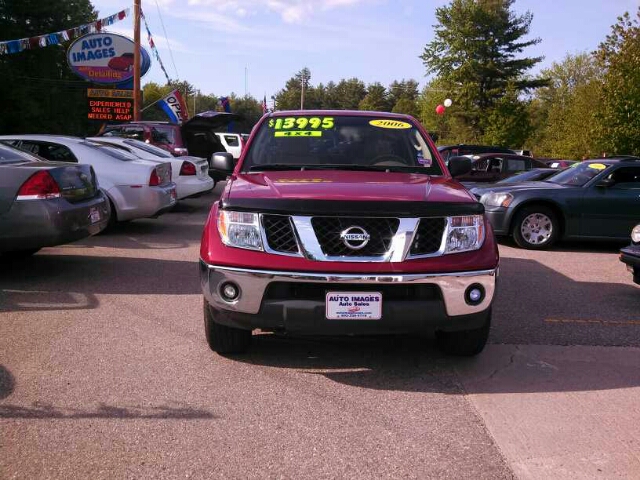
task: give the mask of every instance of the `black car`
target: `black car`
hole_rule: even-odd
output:
[[[627,267],[633,275],[633,280],[635,283],[640,285],[640,223],[633,228],[631,235],[632,243],[629,247],[623,248],[620,252],[620,260],[627,265]]]
[[[485,207],[485,211],[497,236],[512,236],[519,246],[530,249],[546,249],[560,239],[591,239],[626,240],[630,231],[640,218],[640,158],[604,159],[583,161],[542,181],[500,185],[484,188],[475,188],[471,190]]]

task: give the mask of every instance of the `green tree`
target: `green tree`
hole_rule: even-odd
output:
[[[359,102],[358,110],[377,111],[388,111],[388,101],[386,88],[378,82],[368,85],[366,96]]]
[[[583,53],[575,55],[567,55],[562,62],[554,62],[551,67],[542,71],[542,75],[549,80],[549,85],[538,89],[529,107],[532,127],[532,134],[528,143],[536,155],[552,157],[578,158],[594,156],[600,153],[603,148],[597,135],[598,115],[602,108],[602,92],[603,70],[593,55]]]
[[[70,71],[66,59],[66,50],[68,43],[27,50],[14,54],[0,55],[0,76],[4,84],[0,92],[0,102],[3,112],[0,116],[0,133],[23,133],[27,132],[69,134],[82,135],[95,132],[100,126],[90,124],[87,118],[87,107],[86,92],[88,84]],[[96,14],[89,0],[0,0],[0,40],[9,40],[33,37],[72,28],[96,20]]]
[[[395,107],[398,102],[402,100],[406,105],[406,100],[416,103],[419,95],[418,84],[415,80],[403,80],[401,81],[395,81],[389,86],[388,93],[388,107],[391,111]]]
[[[488,116],[485,123],[485,131],[482,139],[483,143],[490,145],[519,148],[524,147],[527,138],[530,132],[530,125],[527,105],[518,99],[517,91],[514,85],[509,85],[505,94],[496,102],[495,106]]]
[[[495,108],[507,91],[507,86],[512,85],[518,95],[547,84],[544,79],[530,78],[524,74],[541,61],[543,57],[520,57],[525,48],[539,43],[540,39],[523,39],[528,34],[533,17],[530,12],[518,16],[512,9],[514,0],[452,0],[448,6],[436,8],[435,38],[425,48],[421,58],[429,74],[436,74],[449,90],[455,93],[456,103],[460,108],[457,115],[473,133],[475,137],[482,138],[488,125],[488,113]]]
[[[599,136],[605,149],[608,153],[631,154],[640,154],[640,7],[633,20],[628,12],[618,18],[618,22],[612,27],[612,31],[600,45],[595,55],[606,72],[603,79],[602,94],[602,112],[598,115],[599,125]]]
[[[241,115],[243,119],[234,123],[234,132],[249,133],[253,127],[263,115],[261,103],[256,99],[248,95],[243,97],[237,97],[233,94],[230,98],[231,108],[232,112]]]
[[[365,97],[367,93],[365,85],[362,81],[356,78],[349,79],[342,79],[336,86],[335,91],[337,98],[337,108],[344,110],[357,110],[360,103]]]

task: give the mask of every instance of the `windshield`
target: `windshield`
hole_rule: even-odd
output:
[[[146,143],[141,141],[135,140],[130,140],[128,139],[123,141],[123,143],[129,146],[142,150],[147,153],[151,154],[158,157],[167,158],[173,158],[173,155],[166,151],[160,148]]]
[[[587,163],[578,163],[573,165],[572,167],[562,171],[545,180],[547,182],[571,186],[583,186],[603,171],[610,167],[611,163],[593,162],[589,162]]]
[[[278,117],[272,118],[262,124],[245,158],[242,170],[245,172],[262,170],[307,168],[405,171],[423,173],[430,175],[443,175],[442,170],[419,130],[412,124],[402,121],[371,116],[364,117],[352,116],[322,116],[300,115],[293,117]]]
[[[513,183],[517,182],[530,181],[541,180],[559,172],[556,170],[534,170],[522,172],[512,176],[508,177],[495,183]]]

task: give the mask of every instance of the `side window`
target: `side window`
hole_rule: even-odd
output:
[[[488,171],[496,173],[500,173],[502,170],[503,163],[503,159],[499,158],[491,158],[489,162],[489,169]]]
[[[526,160],[522,159],[507,159],[507,164],[506,171],[511,172],[516,172],[528,170],[530,169]]]
[[[623,167],[612,172],[611,177],[615,181],[614,188],[623,189],[640,189],[640,167]]]
[[[231,147],[236,147],[240,145],[238,138],[238,137],[231,135],[224,135],[225,140],[227,144]]]
[[[119,127],[111,127],[104,131],[103,136],[112,136],[119,137],[123,135],[123,128]]]
[[[489,164],[489,160],[485,159],[482,159],[475,162],[472,167],[472,170],[477,171],[486,172],[488,169]]]
[[[122,135],[124,137],[141,141],[144,141],[144,132],[143,128],[135,127],[129,127],[125,129]]]
[[[40,142],[23,141],[21,147],[23,149],[31,152],[45,159],[52,161],[56,161],[77,163],[77,159],[70,150],[70,149],[63,145]]]

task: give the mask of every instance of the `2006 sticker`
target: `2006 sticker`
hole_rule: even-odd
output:
[[[411,124],[401,121],[385,119],[380,119],[378,120],[372,120],[368,123],[372,126],[380,128],[393,129],[407,129],[412,128]]]

